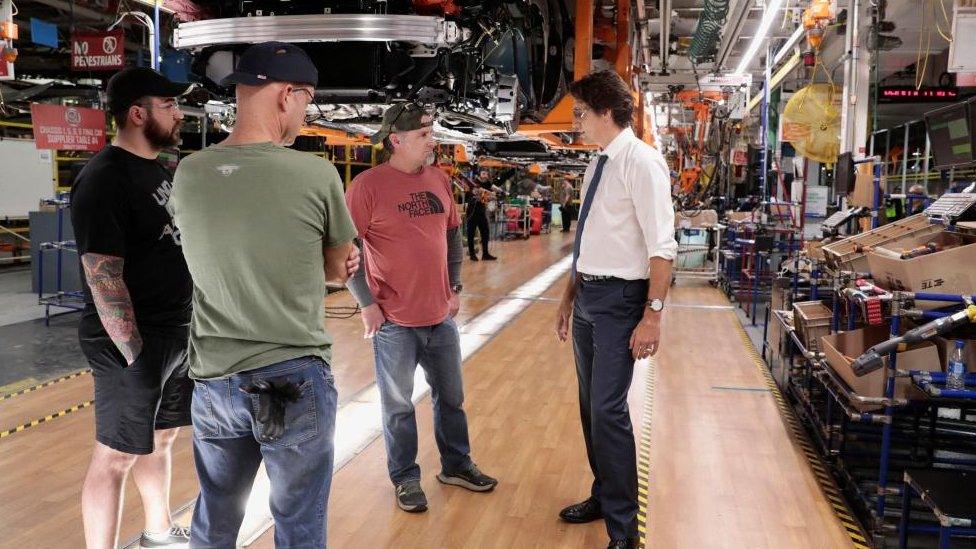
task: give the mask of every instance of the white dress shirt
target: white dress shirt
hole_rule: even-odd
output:
[[[584,226],[577,268],[577,272],[600,276],[612,276],[629,280],[648,279],[650,257],[659,257],[670,260],[675,260],[678,245],[674,237],[674,214],[672,205],[670,172],[661,153],[636,137],[631,128],[625,128],[602,152],[608,157]],[[586,170],[581,195],[585,199],[598,159],[594,158]]]

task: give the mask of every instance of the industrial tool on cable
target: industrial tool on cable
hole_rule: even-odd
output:
[[[976,230],[976,206],[976,193],[946,193],[926,208],[924,213],[932,222],[941,224],[951,229]]]
[[[862,217],[870,213],[868,209],[864,207],[856,207],[836,212],[827,218],[821,225],[822,233],[822,238],[833,238],[839,236],[839,230],[852,220]]]
[[[863,376],[879,369],[883,366],[884,357],[893,352],[906,350],[909,346],[929,339],[966,324],[976,322],[976,306],[970,304],[964,309],[949,316],[940,318],[908,331],[902,336],[893,338],[872,347],[856,359],[851,366],[856,376]]]
[[[883,302],[890,301],[892,294],[886,290],[863,278],[859,278],[854,281],[853,287],[844,289],[844,293],[851,297],[855,298],[861,303],[862,309],[862,316],[869,325],[874,326],[884,324]]]

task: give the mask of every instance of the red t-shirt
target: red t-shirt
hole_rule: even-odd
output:
[[[460,222],[448,175],[434,167],[426,166],[417,174],[405,173],[385,163],[362,173],[354,179],[346,193],[346,201],[362,243],[367,266],[366,277],[371,292],[388,320],[403,326],[414,327],[437,325],[448,318],[451,293],[447,265],[447,231],[458,227]]]

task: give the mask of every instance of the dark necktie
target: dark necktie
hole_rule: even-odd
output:
[[[572,266],[574,278],[577,272],[576,268],[578,259],[580,254],[581,242],[585,223],[602,176],[605,164],[608,159],[607,155],[600,155],[592,178],[583,201],[577,223],[574,245],[573,262]]]

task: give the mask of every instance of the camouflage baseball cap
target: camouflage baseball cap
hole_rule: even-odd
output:
[[[381,142],[391,133],[414,130],[432,126],[434,117],[431,109],[415,103],[398,103],[387,109],[384,114],[381,129],[371,137],[371,143],[376,144]]]

